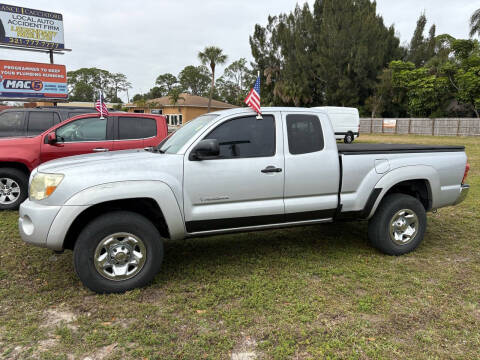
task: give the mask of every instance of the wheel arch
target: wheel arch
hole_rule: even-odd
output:
[[[0,168],[13,168],[22,171],[27,177],[29,176],[31,172],[27,165],[21,162],[9,161],[0,161]]]
[[[433,167],[423,166],[409,166],[396,169],[388,173],[378,181],[375,187],[382,189],[373,206],[369,214],[368,218],[372,217],[382,200],[388,195],[394,193],[401,193],[415,197],[422,203],[426,211],[431,210],[435,205],[435,195],[440,189],[438,174]]]
[[[83,228],[94,219],[103,214],[116,211],[128,211],[139,214],[150,220],[160,233],[163,238],[170,238],[169,230],[162,211],[156,201],[151,198],[126,198],[98,203],[85,209],[77,216],[68,229],[64,239],[63,248],[73,250],[76,241]]]
[[[58,250],[65,248],[72,248],[83,226],[97,216],[106,212],[118,210],[131,211],[141,214],[153,222],[163,236],[172,239],[179,239],[185,237],[185,229],[182,212],[173,192],[167,184],[159,181],[125,181],[98,185],[84,190],[71,197],[62,207],[51,225],[47,239],[47,247]]]

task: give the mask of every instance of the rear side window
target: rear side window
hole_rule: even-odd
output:
[[[275,124],[274,117],[270,115],[265,115],[262,119],[258,119],[254,116],[242,117],[227,121],[221,124],[208,135],[205,139],[217,139],[220,147],[220,158],[237,158],[260,157],[267,157],[275,155]]]
[[[23,135],[24,123],[24,112],[20,112],[8,111],[0,115],[0,136],[19,136]]]
[[[289,152],[294,155],[314,152],[322,150],[324,146],[323,134],[320,121],[318,117],[314,115],[291,114],[286,117],[288,138]]]
[[[29,117],[27,131],[27,135],[31,136],[40,134],[54,125],[59,122],[58,114],[51,112],[37,112],[29,112]]]
[[[151,118],[129,117],[118,117],[118,140],[139,139],[148,138],[156,136],[157,132],[156,124],[156,120]]]

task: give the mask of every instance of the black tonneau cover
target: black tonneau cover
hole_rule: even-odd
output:
[[[416,153],[439,152],[450,152],[465,151],[465,146],[453,146],[431,145],[402,144],[368,143],[356,143],[354,144],[338,144],[338,150],[340,154],[347,155],[376,154],[408,153]]]

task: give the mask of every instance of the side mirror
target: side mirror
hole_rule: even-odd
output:
[[[48,133],[47,137],[47,141],[49,145],[53,145],[57,143],[57,139],[56,134],[55,132],[50,132],[52,133]]]
[[[190,153],[189,160],[197,161],[206,159],[218,156],[220,152],[218,140],[216,139],[205,139],[200,141]]]

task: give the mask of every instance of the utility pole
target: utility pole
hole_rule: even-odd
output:
[[[49,50],[50,64],[54,64],[53,51],[53,49],[51,49]],[[57,108],[57,102],[53,102],[55,108],[56,106]]]

